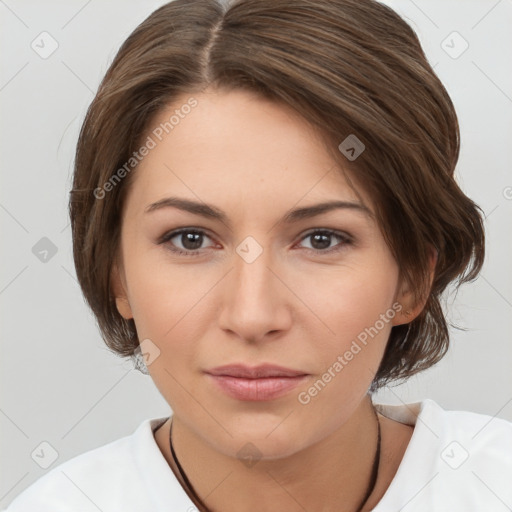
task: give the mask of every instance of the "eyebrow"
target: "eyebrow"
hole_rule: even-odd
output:
[[[172,207],[207,218],[220,221],[230,227],[230,222],[228,217],[223,211],[212,205],[183,198],[173,197],[167,197],[149,205],[144,209],[145,213],[150,213],[165,208]],[[291,224],[306,219],[311,218],[336,209],[347,209],[360,212],[373,219],[373,213],[363,204],[358,202],[334,200],[317,204],[288,211],[280,222],[287,224]]]

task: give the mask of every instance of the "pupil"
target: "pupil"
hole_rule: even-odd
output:
[[[192,250],[200,248],[202,240],[202,235],[199,233],[184,233],[186,234],[182,234],[182,243],[186,250]]]
[[[184,247],[188,250],[192,250],[200,248],[202,240],[202,235],[199,233],[183,233],[182,236],[182,242]],[[330,235],[322,234],[316,234],[312,236],[312,244],[315,249],[324,249],[329,247],[330,243]]]
[[[330,235],[322,234],[317,234],[313,235],[313,240],[312,244],[315,249],[324,249],[329,247],[330,243]],[[317,244],[316,243],[320,238],[323,239],[323,243]]]

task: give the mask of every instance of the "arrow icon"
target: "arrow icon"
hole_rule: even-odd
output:
[[[452,31],[441,43],[441,47],[445,53],[453,59],[457,59],[468,49],[469,45],[468,41],[457,31]]]
[[[31,453],[31,457],[34,462],[40,467],[46,469],[52,465],[58,458],[59,454],[51,444],[43,440]]]
[[[349,161],[353,161],[357,159],[361,153],[365,150],[365,146],[363,142],[354,134],[350,134],[339,144],[338,148],[345,156]]]
[[[250,264],[254,261],[260,256],[263,251],[263,249],[259,243],[252,237],[248,236],[237,245],[236,251],[241,257],[246,262]]]

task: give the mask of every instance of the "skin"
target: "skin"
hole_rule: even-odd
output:
[[[353,511],[359,506],[367,489],[376,448],[377,426],[367,391],[381,361],[392,326],[412,321],[423,305],[412,306],[410,293],[399,280],[399,269],[373,217],[358,209],[338,209],[291,224],[279,222],[289,210],[331,200],[362,202],[373,212],[372,204],[362,189],[356,195],[332,160],[314,129],[287,107],[264,100],[248,92],[207,90],[194,96],[199,104],[142,160],[136,171],[123,210],[119,258],[112,275],[118,310],[124,318],[134,318],[140,340],[149,339],[161,352],[147,367],[157,388],[173,410],[173,443],[179,460],[191,482],[210,510],[250,512],[257,501],[259,511]],[[273,363],[309,373],[304,384],[279,399],[260,402],[245,402],[229,397],[212,385],[204,370],[237,361],[252,365]],[[380,416],[382,431],[382,453],[377,485],[364,510],[370,510],[381,498],[397,470],[414,428]],[[305,406],[298,401],[299,392],[308,390],[366,328],[371,326],[398,301],[404,308]],[[171,195],[211,204],[225,212],[230,224],[169,207],[145,213],[146,206]],[[205,230],[197,249],[180,235],[160,245],[160,237],[181,227]],[[254,238],[264,251],[250,264],[235,251],[248,235]],[[239,460],[236,453],[249,442],[258,448],[262,458],[250,469]],[[332,230],[351,235],[349,244],[332,234],[323,245],[310,236],[313,229]],[[169,420],[154,435],[163,456],[169,461]],[[169,118],[175,108],[190,98],[184,95],[153,121],[155,126]],[[170,247],[193,250],[200,255],[186,256],[173,253]]]

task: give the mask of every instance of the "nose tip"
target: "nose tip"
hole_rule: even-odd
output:
[[[219,322],[221,328],[236,333],[239,337],[248,341],[254,342],[264,337],[289,328],[290,324],[290,315],[286,304],[285,287],[280,283],[271,267],[270,255],[263,248],[253,237],[248,237],[238,246],[233,271],[227,280],[223,295],[223,302]]]

